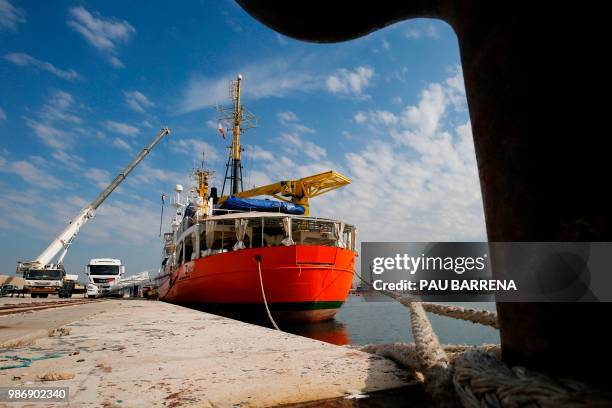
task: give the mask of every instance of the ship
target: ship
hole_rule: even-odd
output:
[[[240,137],[243,131],[256,127],[256,118],[241,103],[242,78],[239,74],[236,80],[230,81],[229,106],[216,108],[220,115],[219,130],[222,135],[231,134],[231,143],[220,196],[216,187],[209,187],[213,173],[206,169],[204,161],[192,171],[193,187],[185,191],[181,185],[176,186],[172,204],[175,211],[171,224],[171,231],[164,233],[162,260],[158,282],[160,300],[203,310],[214,310],[240,318],[267,314],[273,321],[316,322],[332,319],[347,298],[354,276],[356,252],[357,228],[340,220],[311,216],[309,200],[350,183],[348,178],[333,170],[298,179],[286,180],[248,190],[243,190]]]

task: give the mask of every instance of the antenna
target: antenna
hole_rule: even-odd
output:
[[[226,181],[230,180],[230,194],[237,194],[243,190],[241,155],[242,149],[240,141],[241,133],[245,130],[257,127],[257,118],[244,107],[241,103],[241,91],[242,75],[239,74],[235,80],[229,82],[229,96],[230,106],[217,106],[216,110],[219,114],[219,123],[225,126],[227,130],[232,133],[232,141],[230,146],[228,146],[230,151],[226,167],[225,175],[221,195],[224,195]]]

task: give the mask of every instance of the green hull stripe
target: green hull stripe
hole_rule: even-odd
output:
[[[268,305],[271,311],[275,311],[279,310],[284,311],[292,311],[311,310],[334,309],[340,308],[344,302],[342,301],[314,301],[312,302],[297,302],[277,303],[273,303]]]
[[[344,301],[312,301],[310,302],[291,302],[269,303],[268,305],[271,311],[307,311],[312,310],[335,309],[339,308],[343,305]],[[187,306],[207,308],[217,308],[229,311],[255,310],[259,310],[259,307],[263,305],[263,303],[239,303],[217,304],[206,304],[202,303],[194,304],[183,304]]]

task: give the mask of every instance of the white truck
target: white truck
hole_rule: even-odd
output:
[[[118,284],[125,272],[125,267],[119,259],[105,258],[98,258],[96,259],[91,259],[88,264],[85,272],[87,279],[86,291],[87,297],[91,298],[108,293],[111,287]]]
[[[69,277],[74,275],[67,275],[64,268],[63,261],[69,248],[82,226],[90,219],[94,217],[97,209],[113,191],[127,176],[149,153],[158,143],[161,139],[170,133],[169,128],[163,128],[155,137],[132,161],[108,186],[105,190],[100,193],[96,199],[82,209],[79,213],[36,259],[26,262],[18,262],[16,270],[18,275],[23,275],[25,280],[24,289],[25,293],[30,293],[32,297],[46,297],[50,294],[57,294],[66,298],[76,284]]]
[[[63,287],[65,279],[73,275],[67,275],[61,266],[57,268],[41,269],[31,269],[23,272],[24,284],[23,289],[24,287],[25,292],[30,293],[31,297],[35,298],[36,297],[46,298],[50,294],[58,294]]]

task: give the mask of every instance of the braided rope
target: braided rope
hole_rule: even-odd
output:
[[[364,346],[359,350],[390,359],[394,361],[400,365],[409,369],[416,373],[420,373],[422,369],[420,358],[417,351],[415,343],[393,343],[389,344],[372,344]],[[469,349],[474,348],[474,346],[468,345],[447,344],[441,346],[452,365],[457,357]],[[499,344],[484,344],[477,347],[480,350],[489,353],[499,359],[501,355],[501,349]],[[425,379],[420,378],[421,382]]]
[[[437,399],[438,405],[448,405],[458,401],[464,407],[517,407],[522,406],[545,407],[610,407],[611,396],[580,382],[566,379],[555,380],[549,377],[521,367],[508,368],[500,359],[500,345],[489,344],[476,347],[465,345],[444,345],[443,349],[448,356],[453,373],[452,380],[455,393],[442,403]],[[427,380],[422,373],[422,360],[415,343],[396,343],[364,346],[361,350],[387,358],[412,371],[416,379],[427,384]]]
[[[424,303],[423,301],[422,305],[425,310],[435,314],[471,322],[499,329],[497,314],[494,312],[486,310],[481,310],[456,306],[445,305],[433,303]]]
[[[421,303],[414,301],[414,297],[404,297],[396,293],[388,291],[382,291],[387,295],[395,299],[410,309],[411,326],[420,367],[423,374],[426,388],[439,406],[453,406],[448,402],[453,401],[452,379],[452,371],[449,367],[449,361],[447,356],[440,344],[437,336],[433,330]]]
[[[410,309],[412,331],[415,339],[415,344],[399,344],[367,346],[363,350],[389,358],[410,369],[416,378],[424,382],[426,389],[439,406],[453,406],[459,402],[465,407],[480,407],[484,406],[501,407],[535,406],[542,407],[575,406],[579,407],[594,406],[609,406],[612,397],[592,388],[584,383],[570,380],[554,380],[544,375],[533,372],[521,367],[509,368],[500,361],[500,348],[496,345],[486,345],[478,348],[460,345],[441,346],[424,311],[498,328],[497,316],[494,312],[430,303],[420,303],[410,296],[404,296],[388,291],[382,292]]]
[[[467,321],[474,323],[488,326],[499,329],[497,314],[491,311],[468,308],[463,307],[424,302],[420,302],[425,310],[428,312],[444,316]],[[396,300],[407,307],[413,302],[419,302],[412,296],[403,296],[398,293],[386,290],[378,290],[383,294]],[[371,283],[365,280],[360,274],[356,272],[357,277],[365,284],[372,289]]]
[[[598,407],[611,406],[611,395],[595,389],[581,382],[564,379],[555,380],[545,375],[531,371],[522,367],[509,368],[499,360],[489,353],[477,348],[470,348],[458,356],[454,364],[455,371],[453,382],[456,394],[464,407],[480,407],[484,406],[505,407],[531,406],[538,407]]]
[[[430,303],[421,303],[411,296],[405,296],[389,291],[380,291],[410,309],[411,325],[415,343],[411,344],[389,344],[365,346],[362,350],[388,358],[411,370],[416,378],[423,384],[438,406],[455,406],[460,404],[465,407],[520,407],[524,406],[549,408],[558,407],[605,407],[612,406],[612,394],[595,389],[584,383],[566,379],[555,380],[545,375],[534,372],[522,367],[508,368],[501,360],[501,351],[499,345],[484,345],[479,347],[460,345],[451,345],[441,346],[424,311],[493,327],[499,329],[496,312]],[[369,285],[360,275],[362,281]]]

